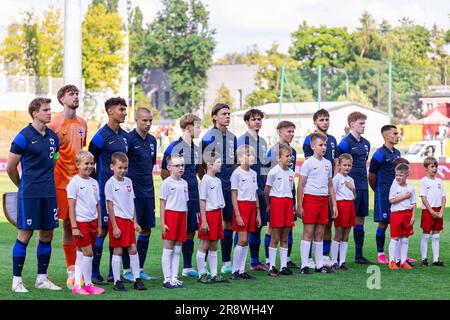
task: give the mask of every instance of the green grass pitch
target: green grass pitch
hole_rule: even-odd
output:
[[[330,300],[343,299],[347,300],[410,299],[431,300],[450,299],[450,284],[448,280],[450,275],[450,234],[445,229],[441,235],[440,248],[442,261],[449,263],[449,267],[443,268],[431,267],[427,269],[417,266],[410,270],[389,271],[386,265],[379,266],[381,289],[368,289],[375,275],[368,272],[367,267],[353,264],[354,250],[353,238],[351,235],[347,261],[351,268],[351,272],[331,274],[315,274],[308,276],[302,276],[297,273],[292,276],[272,278],[261,272],[250,272],[258,278],[254,281],[242,280],[226,284],[204,285],[197,283],[195,279],[181,277],[181,265],[180,269],[180,277],[184,282],[186,289],[170,290],[162,288],[161,254],[162,250],[161,231],[157,219],[157,227],[153,229],[145,269],[150,274],[157,277],[157,280],[145,282],[149,291],[138,292],[132,289],[132,285],[126,285],[128,292],[122,293],[113,292],[111,285],[106,286],[106,293],[101,296],[90,296],[86,298],[72,295],[65,287],[66,273],[65,261],[61,245],[61,228],[56,229],[53,244],[53,249],[49,272],[52,281],[65,288],[61,291],[55,292],[35,289],[34,284],[36,269],[35,243],[37,235],[34,235],[28,247],[23,276],[25,284],[30,293],[26,294],[12,294],[11,289],[12,267],[12,247],[17,235],[16,229],[1,216],[0,221],[0,253],[2,260],[0,267],[0,298],[10,300],[28,299],[33,300],[59,300],[74,299],[105,300],[118,299],[122,300],[193,299],[228,299],[233,300],[246,299],[259,300],[293,299],[308,300],[321,299]],[[376,247],[375,238],[376,226],[371,212],[366,222],[366,232],[364,250],[365,256],[371,260],[376,260]],[[415,233],[410,239],[409,256],[420,260],[420,214],[418,214],[415,226]],[[296,264],[300,263],[299,252],[299,242],[302,232],[301,224],[298,220],[294,232],[294,242],[292,259]],[[5,174],[0,174],[0,192],[16,191]],[[101,268],[103,275],[107,275],[109,254],[106,242]],[[446,209],[444,226],[450,225],[450,209]],[[156,178],[156,194],[158,194],[161,180]],[[262,244],[259,258],[264,258],[264,246]],[[429,260],[431,260],[431,239],[429,245]],[[387,236],[385,249],[388,250],[389,236]],[[418,192],[418,181],[413,181],[415,187]],[[450,188],[450,184],[446,183],[447,193]],[[198,241],[196,240],[195,250],[196,252]],[[195,266],[195,251],[193,261]]]

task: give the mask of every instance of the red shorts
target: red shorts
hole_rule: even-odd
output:
[[[170,240],[183,242],[186,240],[187,224],[186,215],[187,217],[187,212],[174,211],[170,210],[165,210],[165,223],[169,229],[166,233],[166,237],[162,236],[162,239],[166,240]]]
[[[83,247],[91,246],[95,246],[96,237],[97,233],[97,225],[98,220],[97,219],[89,222],[77,222],[77,225],[79,230],[83,237],[77,237],[73,236],[73,242],[75,246],[80,248]]]
[[[200,239],[214,241],[218,240],[222,240],[224,237],[222,219],[222,210],[221,208],[211,211],[206,211],[206,220],[208,224],[209,230],[206,234],[202,233],[201,230],[202,218],[200,214],[199,218],[198,237]]]
[[[256,231],[256,201],[237,201],[238,203],[239,211],[242,219],[244,223],[244,227],[239,227],[236,222],[236,217],[233,209],[232,224],[232,230],[238,232],[252,232]]]
[[[336,202],[338,211],[338,216],[334,219],[334,223],[335,227],[339,227],[348,228],[355,226],[355,210],[354,201],[352,200],[340,200]]]
[[[117,227],[121,230],[121,235],[119,239],[114,238],[113,233],[113,229],[110,218],[108,223],[109,241],[109,247],[115,248],[116,247],[130,247],[131,245],[136,243],[135,231],[134,226],[134,222],[128,219],[124,219],[116,216],[115,220],[116,220]]]
[[[403,210],[401,211],[391,212],[390,223],[390,231],[391,237],[399,237],[401,238],[408,237],[414,234],[413,226],[409,223],[412,217],[412,210]]]
[[[294,208],[293,199],[288,197],[284,198],[272,197],[270,199],[270,228],[276,228],[293,227],[295,226],[294,217]]]
[[[422,209],[421,222],[421,227],[424,233],[429,233],[432,231],[439,231],[443,230],[443,219],[441,218],[436,219],[432,217],[431,213],[426,209]],[[433,207],[432,209],[435,211],[439,212],[441,208],[442,207]]]
[[[58,215],[59,219],[64,220],[69,219],[68,207],[68,203],[67,192],[65,189],[56,189],[56,194],[58,211]]]
[[[329,204],[328,196],[319,196],[307,194],[304,194],[303,201],[303,207],[304,211],[303,220],[303,224],[319,224],[328,225],[328,202]]]

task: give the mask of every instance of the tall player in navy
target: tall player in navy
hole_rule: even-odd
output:
[[[28,292],[22,281],[22,272],[25,261],[27,246],[35,230],[39,230],[37,250],[37,275],[35,287],[39,289],[62,290],[48,279],[47,272],[52,250],[51,243],[53,236],[53,229],[58,228],[58,214],[54,176],[54,166],[58,157],[59,147],[59,139],[56,133],[47,127],[51,119],[51,99],[45,98],[34,98],[29,105],[28,110],[33,122],[21,130],[13,140],[7,162],[7,173],[14,184],[18,187],[17,222],[18,236],[13,248],[13,271],[12,292]],[[22,174],[20,177],[17,167],[21,163]]]
[[[100,265],[104,240],[108,232],[108,215],[106,207],[105,189],[105,185],[108,179],[114,174],[110,167],[111,161],[111,157],[114,152],[120,152],[127,153],[128,149],[128,134],[119,125],[125,121],[127,113],[127,105],[124,99],[116,96],[105,101],[105,109],[108,115],[108,123],[98,130],[92,139],[89,145],[89,151],[94,155],[96,162],[96,168],[95,173],[100,189],[100,203],[102,219],[102,233],[96,238],[96,242],[94,250],[94,254],[92,274],[92,283],[99,285],[103,285],[107,284],[100,272]],[[110,262],[112,257],[112,248],[110,248]],[[111,267],[110,269],[110,275],[112,279]]]
[[[324,158],[328,160],[332,163],[334,174],[334,159],[336,158],[336,154],[337,142],[334,136],[327,134],[329,128],[330,122],[330,116],[328,111],[324,109],[320,109],[313,114],[313,121],[316,128],[315,132],[319,132],[325,134],[327,137],[327,141],[326,152]],[[330,267],[332,264],[329,256],[331,244],[332,230],[332,208],[329,207],[328,214],[328,223],[325,227],[323,239],[323,262],[325,266]],[[314,155],[311,146],[310,139],[311,135],[309,135],[304,140],[303,149],[305,160]]]
[[[268,169],[272,168],[278,164],[277,156],[278,154],[278,146],[281,144],[286,144],[290,145],[294,137],[296,127],[294,123],[285,120],[280,122],[277,126],[277,130],[279,141],[269,149],[267,156],[269,164]],[[293,237],[291,230],[288,237],[288,250],[287,267],[291,269],[298,267],[291,260],[290,256],[292,251]],[[270,230],[270,224],[266,231],[265,240],[265,244],[266,266],[269,262],[269,247],[271,239]],[[295,173],[297,155],[295,150],[291,145],[292,153],[292,160],[289,166],[290,170],[291,168]],[[297,219],[296,208],[296,195],[295,184],[294,184],[292,192],[293,193],[294,219],[295,221]]]
[[[215,175],[221,180],[225,206],[223,212],[224,238],[221,242],[222,256],[222,273],[232,273],[231,258],[233,239],[232,223],[233,209],[231,198],[231,183],[230,179],[237,162],[236,157],[237,141],[236,136],[227,129],[230,122],[230,109],[227,104],[219,103],[214,106],[211,113],[214,125],[202,138],[202,154],[206,151],[213,152],[220,154],[222,158],[222,164],[221,171]],[[206,164],[202,165],[206,168]]]
[[[157,157],[157,142],[155,137],[149,133],[153,120],[151,111],[146,108],[138,108],[135,115],[136,128],[128,134],[128,155],[129,163],[127,176],[132,180],[135,197],[134,201],[135,205],[137,223],[141,227],[136,244],[140,266],[140,278],[144,281],[154,279],[143,270],[148,250],[151,230],[155,225],[155,197],[153,175],[153,168],[156,162]],[[127,270],[123,277],[130,281],[134,280],[133,273]]]
[[[261,221],[261,225],[255,232],[251,232],[249,236],[249,243],[251,259],[251,270],[268,271],[268,267],[260,262],[259,257],[259,253],[261,241],[261,231],[262,227],[267,225],[267,206],[264,194],[264,190],[266,182],[268,170],[267,166],[270,161],[267,157],[268,148],[265,139],[259,136],[259,131],[262,125],[262,120],[264,117],[264,113],[257,109],[249,109],[244,115],[243,119],[247,126],[248,131],[237,139],[237,146],[245,145],[249,145],[256,151],[256,162],[250,167],[257,173],[257,180],[258,188],[257,192],[260,209]]]
[[[396,127],[392,125],[386,125],[381,128],[381,133],[385,143],[379,148],[375,152],[372,156],[369,169],[369,184],[374,192],[374,221],[379,223],[376,234],[376,239],[378,255],[378,263],[388,264],[389,262],[384,253],[385,237],[385,233],[390,221],[390,209],[391,205],[389,201],[389,196],[390,188],[395,178],[395,173],[393,161],[401,156],[400,151],[394,147],[399,142],[399,133]]]
[[[363,256],[364,232],[364,227],[365,217],[368,216],[369,197],[368,190],[368,184],[366,163],[368,159],[370,148],[370,142],[361,136],[365,130],[365,124],[367,117],[365,114],[358,112],[353,112],[348,115],[348,124],[350,129],[350,133],[343,137],[337,148],[335,167],[338,166],[338,158],[340,154],[349,153],[353,159],[353,166],[348,176],[353,178],[355,182],[356,193],[355,204],[356,224],[354,228],[355,254],[355,263],[362,264],[374,264]]]
[[[164,153],[162,164],[161,177],[164,179],[171,175],[167,167],[167,160],[169,156],[176,154],[184,158],[184,163],[185,167],[184,172],[181,178],[185,180],[188,184],[189,197],[188,204],[187,224],[186,241],[182,242],[183,265],[183,270],[182,275],[198,278],[198,272],[192,266],[192,257],[194,250],[194,240],[195,233],[198,228],[198,219],[200,212],[200,204],[197,175],[202,173],[203,169],[201,165],[200,148],[194,143],[194,139],[199,137],[201,130],[201,119],[194,114],[190,113],[181,117],[180,124],[183,134],[179,139],[173,141],[167,148]]]

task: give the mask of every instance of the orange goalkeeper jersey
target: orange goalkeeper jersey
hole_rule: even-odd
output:
[[[76,119],[70,120],[64,119],[63,111],[54,116],[48,126],[48,127],[55,132],[59,136],[60,140],[59,158],[58,159],[55,168],[55,183],[57,189],[65,189],[72,177],[78,173],[78,170],[76,166],[76,155],[86,145],[87,129],[87,124],[85,120],[77,116]]]

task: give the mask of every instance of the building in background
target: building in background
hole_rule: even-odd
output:
[[[430,86],[431,93],[425,94],[419,94],[419,100],[422,104],[422,114],[426,115],[428,111],[433,109],[444,103],[450,103],[450,86]]]

